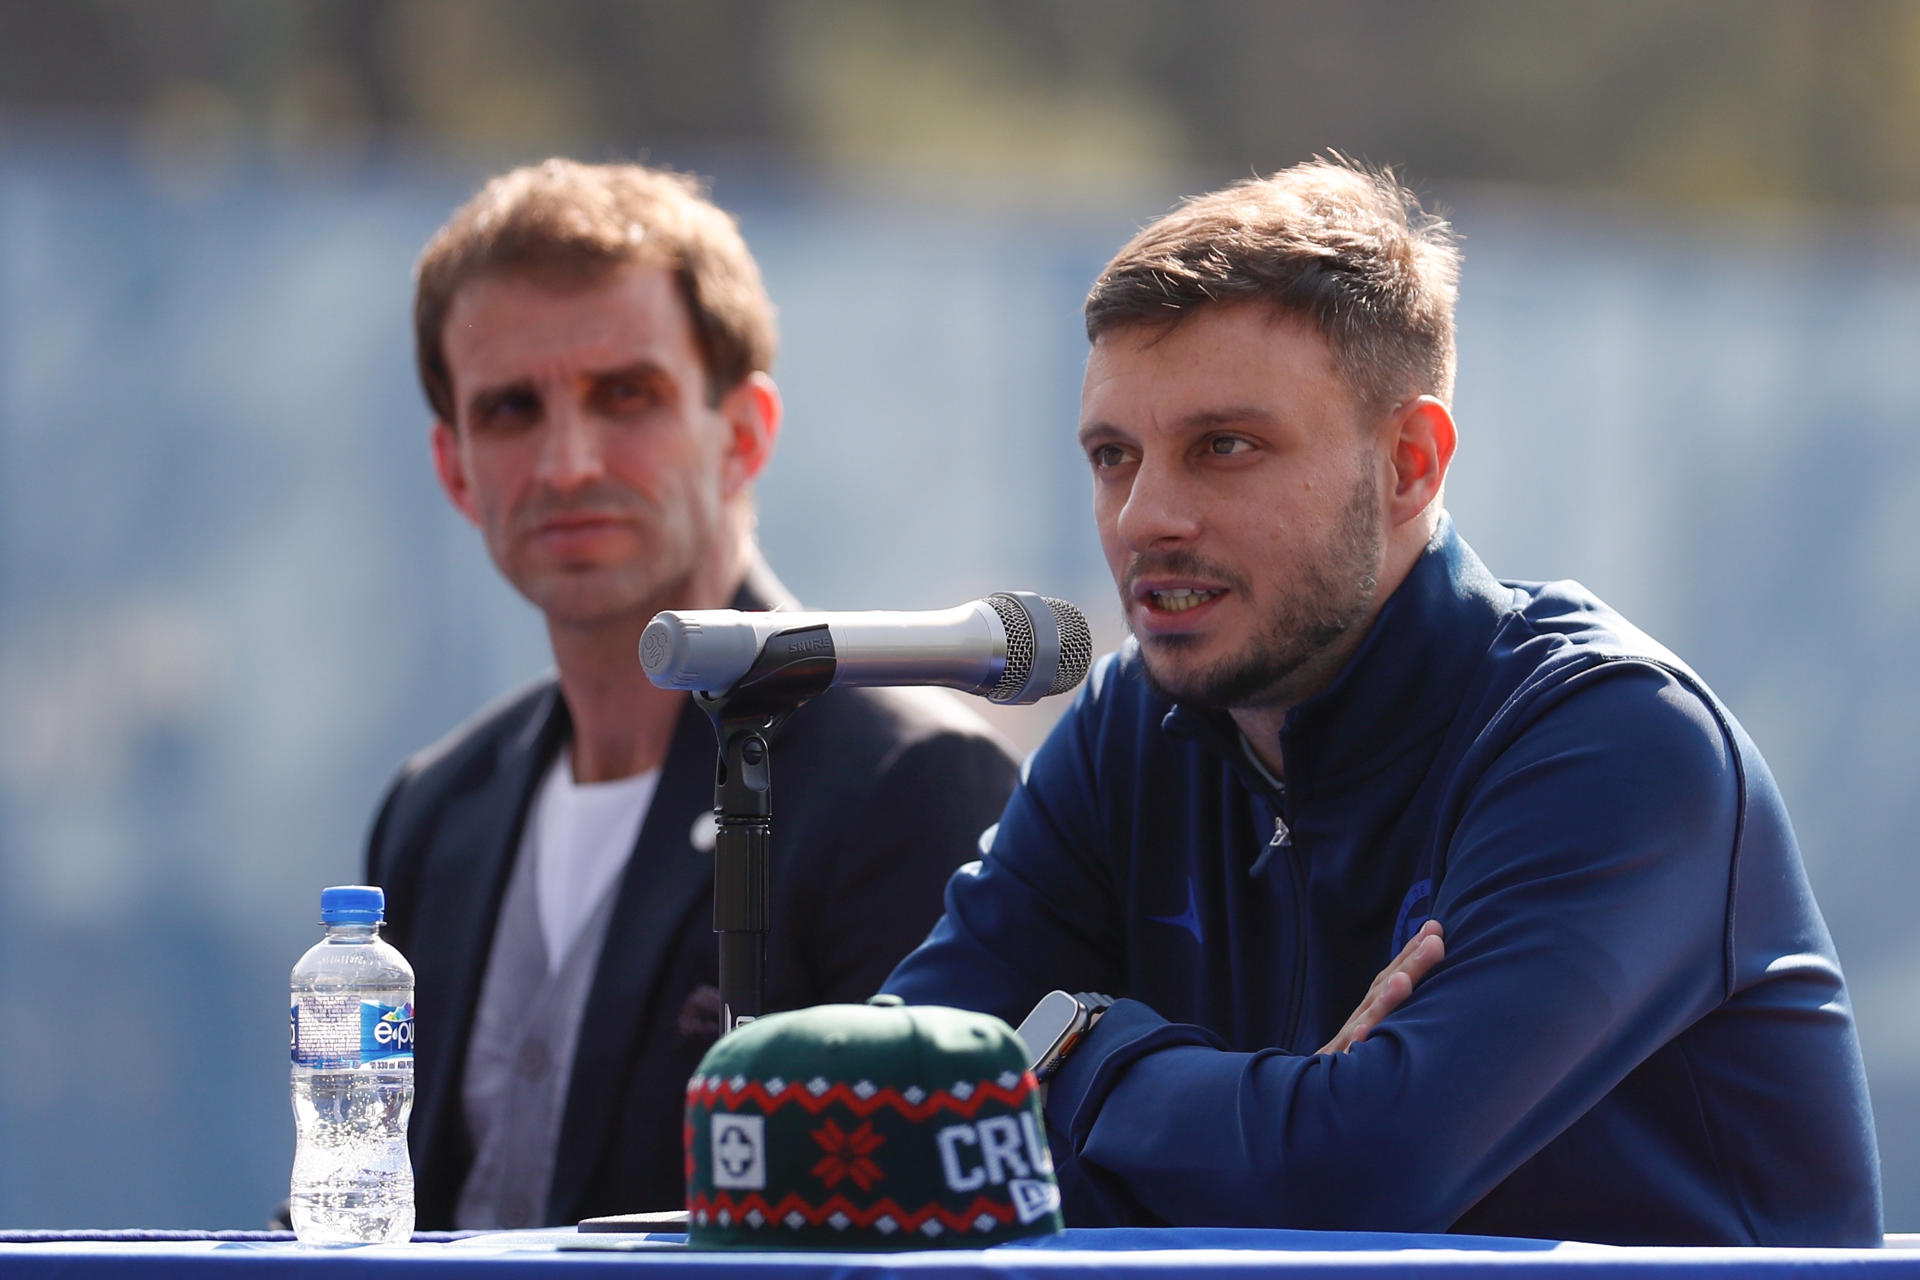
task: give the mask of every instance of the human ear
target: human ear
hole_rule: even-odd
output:
[[[1457,445],[1457,428],[1446,405],[1432,396],[1419,396],[1395,408],[1391,454],[1394,482],[1390,511],[1391,523],[1396,526],[1418,515],[1440,499],[1446,474]]]
[[[722,397],[719,407],[730,432],[723,473],[725,496],[730,498],[751,483],[762,471],[771,457],[782,423],[783,405],[776,385],[766,373],[757,371],[744,378]]]
[[[472,522],[478,526],[480,520],[461,453],[459,438],[455,428],[437,419],[430,434],[436,474],[443,489],[455,507]]]

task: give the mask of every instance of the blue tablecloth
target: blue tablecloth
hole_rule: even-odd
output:
[[[57,1277],[68,1280],[114,1277],[149,1280],[215,1275],[297,1275],[306,1279],[444,1280],[458,1270],[481,1280],[582,1275],[593,1268],[645,1269],[648,1279],[819,1280],[829,1277],[894,1275],[922,1280],[1091,1280],[1097,1277],[1282,1276],[1289,1280],[1727,1280],[1920,1280],[1920,1237],[1892,1237],[1884,1250],[1814,1249],[1636,1248],[1475,1237],[1194,1228],[1162,1230],[1073,1230],[1053,1238],[984,1250],[895,1253],[790,1253],[696,1252],[675,1246],[679,1236],[583,1234],[570,1229],[489,1233],[437,1243],[311,1249],[283,1239],[52,1239],[34,1243],[0,1243],[0,1278]]]

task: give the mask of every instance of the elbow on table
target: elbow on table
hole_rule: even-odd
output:
[[[1244,1220],[1219,1225],[1428,1233],[1446,1232],[1472,1202],[1461,1152],[1451,1149],[1425,1120],[1382,1105],[1338,1107],[1320,1076],[1359,1064],[1325,1055],[1300,1065],[1305,1072],[1279,1100],[1254,1087],[1251,1073],[1244,1080],[1236,1102],[1238,1158],[1227,1163],[1245,1172],[1236,1177],[1230,1168],[1222,1168],[1222,1180],[1262,1189],[1245,1203]]]

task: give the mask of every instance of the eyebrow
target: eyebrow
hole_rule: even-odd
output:
[[[585,375],[589,381],[603,381],[608,379],[627,377],[656,378],[673,381],[671,373],[659,362],[649,357],[642,357],[625,364],[602,369],[591,370]]]
[[[1202,429],[1243,424],[1278,425],[1281,420],[1269,409],[1256,405],[1243,405],[1199,411],[1185,416],[1177,421],[1180,427],[1188,429]]]
[[[1279,426],[1282,420],[1269,409],[1256,405],[1242,405],[1196,411],[1175,420],[1176,429],[1188,432],[1245,424]],[[1115,437],[1131,439],[1131,433],[1106,421],[1083,424],[1076,435],[1082,446],[1093,440]]]
[[[468,397],[467,404],[469,414],[477,414],[511,396],[523,394],[539,397],[541,393],[532,379],[521,377],[496,385],[480,387]],[[588,382],[599,382],[611,379],[629,377],[673,381],[672,375],[657,361],[646,357],[625,364],[588,371],[584,376]]]

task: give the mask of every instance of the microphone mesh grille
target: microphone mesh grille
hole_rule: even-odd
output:
[[[1058,666],[1048,695],[1062,693],[1078,685],[1090,668],[1093,656],[1093,646],[1089,625],[1083,613],[1073,604],[1046,596],[1045,601],[1054,614],[1060,635],[1060,656]]]
[[[987,696],[992,701],[1004,701],[1015,696],[1026,682],[1032,670],[1035,648],[1032,626],[1024,610],[1016,600],[999,593],[987,598],[1003,623],[1007,639],[1007,652],[1002,677]]]

